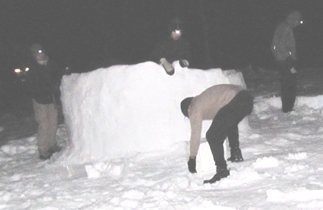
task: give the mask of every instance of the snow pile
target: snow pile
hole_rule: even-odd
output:
[[[278,160],[276,158],[270,157],[266,157],[262,159],[258,159],[253,165],[253,167],[257,169],[258,168],[266,168],[277,167],[279,164]]]
[[[38,157],[36,135],[26,138],[13,140],[0,147],[0,210],[7,210],[17,209],[22,210],[58,210],[62,209],[103,210],[109,209],[124,210],[136,209],[145,210],[165,209],[169,210],[182,209],[194,210],[201,209],[231,210],[236,209],[286,210],[295,209],[305,209],[312,210],[323,209],[323,156],[322,152],[323,142],[322,104],[318,104],[317,108],[313,108],[313,101],[319,101],[322,96],[314,97],[299,97],[299,103],[295,107],[295,111],[286,114],[271,103],[275,98],[266,98],[262,96],[255,99],[256,111],[252,112],[249,118],[250,131],[241,133],[240,138],[242,153],[245,161],[237,163],[227,162],[231,175],[213,184],[203,184],[203,180],[211,178],[214,174],[215,170],[209,172],[192,174],[187,171],[187,155],[179,153],[182,143],[178,143],[169,151],[156,151],[139,153],[130,157],[124,157],[76,165],[65,165],[64,161],[54,158],[48,161],[41,161]],[[66,125],[61,124],[58,129],[57,138],[59,145],[65,148],[70,142],[67,137]],[[53,157],[61,157],[59,153]]]
[[[181,68],[177,60],[174,64],[176,73],[172,76],[167,75],[162,67],[152,62],[147,62],[134,65],[122,65],[99,69],[87,73],[64,76],[61,87],[64,116],[71,143],[70,147],[65,154],[68,160],[76,163],[122,157],[139,152],[145,152],[161,150],[169,150],[174,143],[188,141],[190,133],[189,121],[185,120],[180,110],[180,101],[186,97],[198,95],[207,88],[216,84],[237,84],[245,86],[242,74],[233,70],[225,71],[218,69],[204,70]],[[206,132],[210,122],[205,122],[203,132]],[[247,121],[240,125],[246,125]]]
[[[295,107],[299,107],[303,106],[308,108],[317,109],[322,109],[323,107],[323,95],[319,95],[321,96],[297,96],[296,99],[295,103]],[[266,110],[271,111],[269,110],[273,108],[278,109],[282,108],[281,107],[281,98],[279,97],[272,97],[265,100],[264,101],[262,97],[258,97],[256,102],[260,102],[255,104],[257,104],[258,105],[254,107],[254,111],[257,113],[262,110]]]
[[[322,200],[323,198],[323,190],[309,190],[304,188],[300,188],[292,192],[284,193],[279,190],[273,190],[271,189],[266,191],[267,196],[267,200],[273,202],[290,202],[294,201],[294,202],[298,201],[297,202],[303,201],[302,202],[314,200]]]

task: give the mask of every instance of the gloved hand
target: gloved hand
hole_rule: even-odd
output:
[[[188,61],[183,59],[184,60],[180,60],[179,63],[182,68],[187,67],[189,66],[189,62]]]
[[[168,62],[165,58],[161,58],[160,61],[160,63],[163,67],[168,75],[173,75],[175,71],[174,72],[174,68],[171,63]]]
[[[196,168],[196,158],[194,158],[190,157],[188,161],[188,166],[189,172],[193,173],[197,173]]]

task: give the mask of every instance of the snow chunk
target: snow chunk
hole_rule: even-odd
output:
[[[93,165],[85,165],[85,167],[87,174],[88,178],[99,178],[101,175],[108,167],[105,163],[99,162],[101,163],[97,163]]]
[[[177,60],[174,64],[176,73],[172,76],[167,75],[162,67],[152,62],[147,62],[134,65],[121,65],[98,69],[94,71],[80,74],[65,75],[62,80],[61,91],[64,117],[70,140],[70,144],[63,155],[69,158],[65,160],[74,163],[81,163],[116,158],[121,158],[141,152],[148,152],[164,150],[168,151],[175,143],[189,140],[190,130],[189,121],[184,119],[180,109],[180,103],[184,98],[197,95],[209,87],[218,84],[237,84],[245,86],[242,74],[233,70],[225,71],[217,69],[204,70],[181,68]],[[249,122],[243,122],[239,127],[244,125]]]
[[[302,160],[307,158],[307,153],[303,152],[302,153],[290,154],[289,153],[287,159],[296,160]]]
[[[202,204],[198,205],[199,206],[194,206],[188,209],[191,210],[202,210],[200,209],[207,210],[236,210],[236,208],[224,206],[215,205],[210,201],[203,201]]]
[[[319,199],[323,199],[323,190],[308,190],[304,188],[301,188],[297,190],[292,192],[285,193],[280,191],[281,190],[276,190],[270,189],[266,191],[267,197],[267,201],[274,202],[291,202],[289,201],[300,202],[309,201]]]
[[[265,158],[261,158],[257,159],[255,163],[253,163],[253,167],[256,169],[277,167],[279,165],[279,161],[276,158],[272,157],[263,157]]]
[[[121,196],[124,198],[135,200],[139,200],[142,199],[145,195],[146,194],[142,192],[137,190],[129,190],[131,191],[127,191]]]

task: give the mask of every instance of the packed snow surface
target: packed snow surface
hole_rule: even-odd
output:
[[[140,152],[127,156],[75,165],[66,165],[60,158],[65,153],[57,154],[49,161],[42,161],[38,159],[36,143],[36,136],[13,140],[4,145],[0,149],[0,164],[2,169],[0,173],[0,209],[37,210],[89,209],[87,210],[126,209],[163,209],[167,210],[206,209],[224,210],[231,209],[245,209],[249,210],[268,209],[323,209],[323,169],[322,138],[323,134],[322,111],[322,96],[298,97],[294,111],[288,114],[282,113],[280,109],[280,98],[273,96],[264,96],[258,95],[255,99],[255,107],[249,118],[249,129],[242,129],[240,137],[242,151],[245,161],[238,163],[227,163],[230,170],[230,176],[214,184],[203,184],[203,180],[211,178],[216,171],[194,174],[190,174],[187,169],[187,155],[185,151],[185,142],[175,142],[170,150]],[[57,133],[57,138],[60,145],[66,148],[70,143],[68,139],[66,124],[61,124]]]
[[[104,68],[82,74],[75,74],[64,76],[61,87],[64,116],[71,143],[64,156],[66,162],[78,163],[124,157],[134,153],[167,150],[176,142],[188,141],[190,136],[190,125],[189,120],[185,119],[180,109],[180,103],[184,98],[198,95],[207,88],[217,84],[237,84],[245,86],[242,74],[233,70],[224,72],[220,69],[211,69],[206,71],[183,68],[175,61],[176,73],[170,77],[161,66],[151,62],[146,62],[134,65],[121,65]],[[209,126],[210,122],[204,126]]]

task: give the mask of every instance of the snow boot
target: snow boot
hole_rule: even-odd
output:
[[[244,160],[242,156],[242,154],[240,148],[236,147],[235,148],[231,148],[231,157],[227,159],[228,161],[235,162],[240,162]]]
[[[217,172],[213,177],[212,179],[208,180],[204,180],[203,184],[204,182],[204,184],[209,183],[211,184],[216,182],[230,175],[230,173],[228,169],[226,168],[221,168],[217,167]]]
[[[56,145],[53,146],[46,151],[39,151],[39,158],[42,160],[46,160],[50,159],[53,154],[57,152],[61,151],[62,148]]]
[[[48,151],[41,151],[43,152],[39,151],[39,158],[42,160],[46,160],[50,159],[53,154],[52,152]]]
[[[174,68],[171,63],[168,62],[165,58],[161,58],[160,61],[160,63],[163,67],[168,75],[173,75],[175,71]]]

